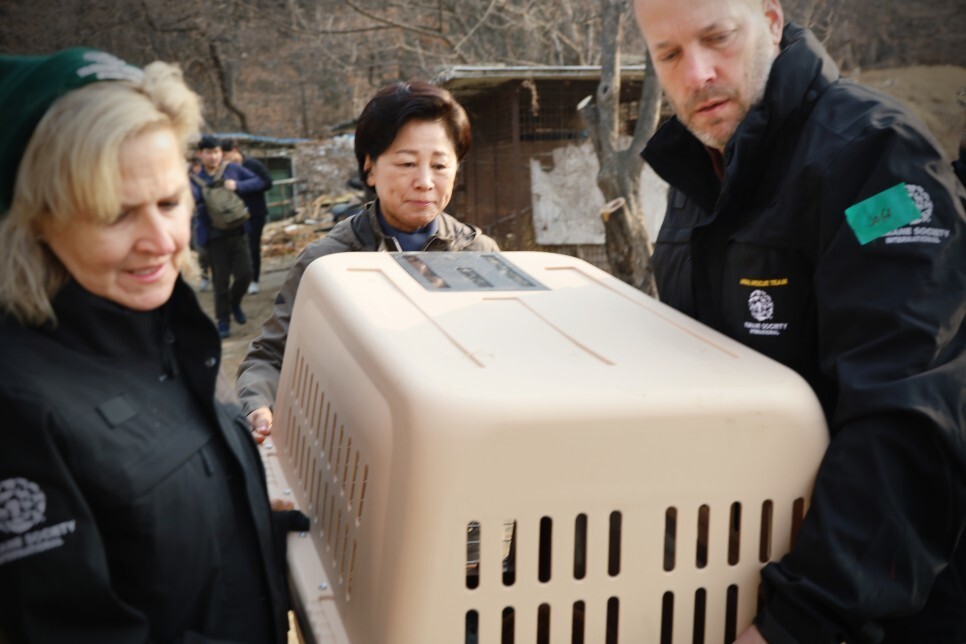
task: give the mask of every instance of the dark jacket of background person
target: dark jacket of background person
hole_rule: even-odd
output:
[[[227,407],[214,399],[221,345],[213,324],[202,312],[191,289],[180,279],[169,302],[155,311],[137,312],[93,295],[69,281],[53,299],[58,324],[30,327],[0,317],[0,403],[8,416],[1,429],[0,472],[16,471],[23,488],[27,479],[37,487],[3,492],[45,497],[43,528],[3,536],[0,546],[0,621],[11,642],[108,644],[115,642],[286,642],[287,589],[259,454],[237,405]]]
[[[838,70],[811,33],[792,25],[785,27],[781,53],[773,65],[763,103],[749,113],[725,148],[723,181],[718,179],[706,150],[675,118],[661,128],[642,156],[672,186],[666,218],[655,245],[654,264],[662,301],[795,369],[811,384],[823,405],[833,439],[819,471],[810,508],[790,555],[763,568],[763,603],[756,623],[768,642],[966,642],[966,395],[966,334],[962,328],[966,306],[966,196],[930,135],[905,107],[875,91],[840,79]],[[921,217],[862,246],[846,219],[845,210],[904,181]]]
[[[197,209],[194,221],[196,236],[196,243],[200,246],[206,246],[209,240],[228,236],[239,235],[247,231],[248,222],[243,226],[228,230],[220,230],[213,227],[202,197],[201,187],[191,180],[191,188]],[[221,178],[236,180],[236,193],[248,204],[246,196],[268,188],[266,180],[240,165],[232,163],[227,163]],[[213,178],[202,166],[197,176],[210,185]]]
[[[386,239],[378,221],[376,210],[377,200],[368,205],[366,210],[337,224],[326,236],[309,244],[297,257],[276,299],[273,316],[263,325],[260,335],[252,342],[248,352],[239,367],[236,384],[245,415],[261,407],[273,407],[295,298],[302,275],[310,263],[319,257],[340,252],[373,251],[397,251],[391,239]],[[438,216],[439,227],[436,235],[425,244],[423,251],[458,251],[495,252],[499,250],[496,242],[484,234],[479,228],[463,223],[443,211]]]
[[[265,187],[249,192],[239,193],[248,208],[252,224],[264,225],[268,214],[266,195],[273,185],[273,181],[268,170],[262,162],[257,159],[245,157],[241,165],[252,173],[262,179]]]
[[[261,275],[261,236],[268,217],[267,192],[273,187],[273,181],[269,172],[262,162],[256,159],[245,157],[241,165],[265,181],[265,187],[260,190],[246,193],[241,196],[250,214],[250,219],[247,223],[249,236],[249,244],[251,253],[253,274],[252,280],[257,283]]]

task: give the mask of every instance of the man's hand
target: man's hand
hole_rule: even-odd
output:
[[[751,625],[736,638],[733,644],[767,644],[767,642],[760,633],[755,625]]]
[[[225,188],[231,191],[237,191],[237,182],[232,179],[225,179],[223,184]]]
[[[268,436],[271,432],[273,421],[273,415],[271,410],[267,407],[261,407],[250,413],[247,417],[250,424],[252,435],[257,444],[261,444]]]

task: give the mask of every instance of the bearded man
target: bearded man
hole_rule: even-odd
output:
[[[738,642],[965,642],[966,634],[966,358],[963,322],[966,311],[966,195],[929,132],[906,107],[878,92],[840,78],[838,69],[810,31],[785,22],[779,0],[634,0],[635,11],[665,93],[676,114],[650,140],[641,155],[670,185],[667,213],[652,256],[662,301],[794,369],[808,381],[823,406],[832,439],[818,472],[810,507],[789,555],[763,568],[760,612]]]

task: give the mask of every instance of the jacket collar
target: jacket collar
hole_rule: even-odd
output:
[[[130,309],[91,293],[70,278],[55,296],[52,303],[57,319],[56,323],[45,325],[45,330],[73,349],[99,355],[109,359],[142,359],[158,356],[161,337],[161,309],[143,312]]]
[[[220,363],[221,345],[213,323],[202,310],[192,289],[179,276],[171,297],[164,305],[152,311],[135,311],[90,293],[73,280],[69,280],[52,299],[57,323],[46,325],[40,330],[73,350],[93,354],[105,359],[157,365],[163,376],[179,375],[182,365],[188,365],[186,377],[206,395],[213,394],[216,369],[192,368],[207,362],[216,365]],[[210,379],[206,371],[212,371]]]
[[[393,252],[399,250],[393,240],[385,236],[378,221],[377,211],[378,199],[366,204],[366,210],[352,218],[352,229],[355,234],[359,247],[352,250],[360,250],[373,248],[379,251],[388,251]],[[476,233],[474,229],[466,227],[469,233],[462,230],[454,219],[445,212],[441,212],[437,217],[438,225],[436,232],[427,242],[422,250],[427,251],[448,250],[459,251],[471,244],[475,240]]]

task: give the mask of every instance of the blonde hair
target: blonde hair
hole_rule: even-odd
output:
[[[55,319],[51,300],[67,279],[67,271],[39,238],[40,222],[50,220],[62,227],[78,216],[91,217],[105,223],[113,222],[121,212],[119,151],[124,142],[154,129],[170,128],[185,153],[202,126],[200,97],[188,88],[178,66],[156,61],[147,65],[141,82],[119,81],[97,82],[70,92],[56,100],[38,124],[19,163],[10,210],[0,224],[0,307],[23,323],[39,325]],[[190,251],[185,247],[181,261],[183,266]]]

